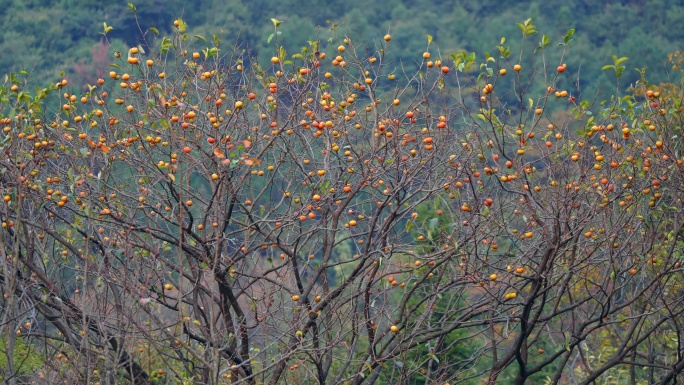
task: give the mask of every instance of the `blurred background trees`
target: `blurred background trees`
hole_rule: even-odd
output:
[[[65,0],[30,0],[24,1],[2,0],[0,22],[3,26],[0,36],[0,73],[28,70],[39,76],[56,76],[64,70],[71,80],[84,84],[91,80],[79,73],[79,63],[92,61],[93,50],[101,41],[102,21],[115,28],[110,34],[114,48],[123,51],[139,42],[142,31],[154,26],[162,33],[169,33],[168,21],[180,14],[191,27],[187,33],[209,36],[217,33],[221,39],[237,41],[263,62],[272,56],[264,36],[269,18],[275,17],[286,22],[281,31],[288,37],[285,47],[289,52],[299,48],[296,43],[314,37],[319,26],[324,29],[337,22],[341,33],[351,32],[359,43],[372,41],[391,31],[397,43],[391,55],[412,71],[418,67],[411,53],[424,49],[424,37],[430,33],[440,45],[444,54],[452,52],[483,50],[491,52],[502,36],[511,36],[517,30],[513,21],[532,17],[536,25],[552,38],[562,37],[568,29],[575,28],[579,35],[574,54],[582,58],[582,67],[570,67],[571,72],[580,72],[583,92],[587,95],[599,94],[599,99],[604,98],[612,85],[611,80],[601,74],[600,67],[609,61],[612,54],[633,58],[632,67],[648,67],[653,82],[667,79],[666,55],[680,48],[684,32],[678,25],[684,17],[684,3],[664,0],[644,1],[631,0],[595,2],[591,1],[571,2],[556,0],[543,1],[531,0],[504,2],[489,0],[474,2],[463,1],[389,0],[378,3],[359,0],[322,3],[311,0],[272,0],[238,1],[200,0],[190,3],[179,0],[149,0],[137,5],[137,23],[125,1]],[[630,70],[625,73],[624,86],[639,80],[639,73]]]

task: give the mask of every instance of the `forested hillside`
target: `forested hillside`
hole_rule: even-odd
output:
[[[630,58],[623,86],[639,80],[639,73],[632,68],[648,67],[651,81],[667,81],[666,55],[681,47],[684,29],[678,26],[684,18],[684,4],[680,1],[653,0],[591,1],[482,1],[390,0],[379,2],[356,0],[323,3],[311,0],[226,0],[200,0],[192,2],[177,0],[149,0],[136,4],[139,27],[126,1],[68,0],[0,0],[2,29],[0,33],[0,72],[29,71],[33,77],[57,77],[63,70],[74,82],[91,83],[111,59],[102,44],[103,21],[114,28],[109,35],[114,47],[124,52],[127,46],[139,43],[141,33],[154,26],[162,35],[170,31],[169,21],[180,15],[188,22],[190,35],[218,36],[224,41],[235,41],[263,61],[270,57],[266,41],[272,27],[269,19],[274,17],[285,21],[281,28],[289,52],[296,51],[320,31],[326,31],[336,22],[340,33],[351,32],[356,38],[370,42],[378,40],[389,30],[394,38],[393,54],[411,69],[425,47],[427,34],[432,35],[444,54],[465,50],[494,50],[502,36],[511,37],[519,32],[515,23],[531,17],[539,29],[549,34],[552,41],[556,41],[571,28],[577,29],[569,70],[579,74],[580,86],[585,94],[592,94],[613,84],[607,75],[600,71],[602,66],[610,63],[613,54]],[[582,67],[572,64],[582,62]]]

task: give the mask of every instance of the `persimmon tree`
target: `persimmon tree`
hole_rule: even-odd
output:
[[[2,232],[2,334],[0,360],[3,380],[13,384],[37,378],[69,383],[355,383],[527,383],[533,380],[587,384],[615,377],[632,384],[677,382],[684,368],[682,340],[682,214],[681,93],[662,96],[656,87],[642,81],[637,95],[619,95],[600,104],[584,98],[579,87],[579,60],[571,55],[572,30],[555,47],[545,34],[539,39],[531,20],[521,23],[520,52],[514,55],[503,38],[492,56],[466,52],[445,56],[429,36],[425,52],[415,53],[420,71],[406,74],[401,63],[385,61],[393,38],[359,45],[335,28],[292,55],[281,47],[280,21],[273,19],[271,63],[257,63],[238,48],[200,36],[188,37],[184,21],[174,21],[175,35],[115,56],[110,75],[81,93],[64,80],[33,93],[20,73],[9,77],[2,89]],[[619,80],[627,65],[623,57],[604,67]]]

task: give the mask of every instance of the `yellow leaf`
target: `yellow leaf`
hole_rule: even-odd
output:
[[[168,174],[169,180],[170,178],[172,182],[175,182],[175,176],[172,174]]]

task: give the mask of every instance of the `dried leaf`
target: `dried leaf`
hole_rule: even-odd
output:
[[[215,148],[213,151],[214,154],[217,158],[221,159],[225,158],[225,156],[224,151],[219,148]]]
[[[249,157],[246,157],[243,161],[246,165],[251,166],[256,164],[258,166],[262,165],[261,164],[261,163],[258,159]]]

